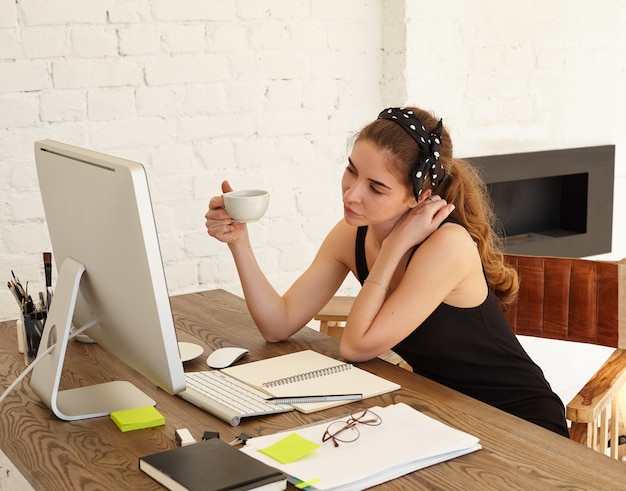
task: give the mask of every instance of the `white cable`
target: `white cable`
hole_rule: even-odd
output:
[[[12,391],[43,358],[52,352],[56,345],[55,342],[42,353],[37,355],[37,356],[16,379],[4,392],[0,397],[0,405],[4,400]],[[93,320],[75,331],[70,333],[68,341],[72,339],[86,330],[92,327],[96,324],[97,320]]]

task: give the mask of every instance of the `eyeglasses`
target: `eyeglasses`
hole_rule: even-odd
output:
[[[363,409],[355,412],[346,420],[341,420],[330,423],[326,429],[322,437],[322,443],[331,439],[335,447],[339,447],[339,442],[344,443],[350,443],[356,441],[360,435],[357,425],[362,424],[370,426],[379,426],[382,422],[382,418],[372,411],[368,409]]]

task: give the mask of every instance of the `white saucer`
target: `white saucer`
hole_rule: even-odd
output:
[[[181,361],[184,362],[190,361],[196,358],[202,354],[204,350],[200,345],[194,343],[184,342],[178,342]]]

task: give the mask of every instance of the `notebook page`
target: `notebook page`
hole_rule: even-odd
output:
[[[362,393],[364,398],[370,397],[399,389],[399,385],[354,366],[347,364],[311,350],[305,350],[298,352],[227,368],[222,371],[248,384],[260,388],[273,396],[306,396]],[[294,408],[307,413],[347,403],[344,401],[294,404]],[[339,366],[338,371],[326,369]],[[298,379],[297,381],[288,380],[291,378]]]

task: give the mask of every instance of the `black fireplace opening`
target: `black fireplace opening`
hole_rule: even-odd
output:
[[[611,252],[614,175],[614,146],[601,146],[468,158],[470,162],[477,166],[486,182],[498,221],[497,231],[503,237],[506,251],[519,254],[582,257]]]
[[[494,208],[503,236],[507,238],[507,243],[519,242],[544,236],[549,237],[557,237],[587,233],[588,173],[577,174],[530,179],[488,184],[488,188],[494,204]]]

